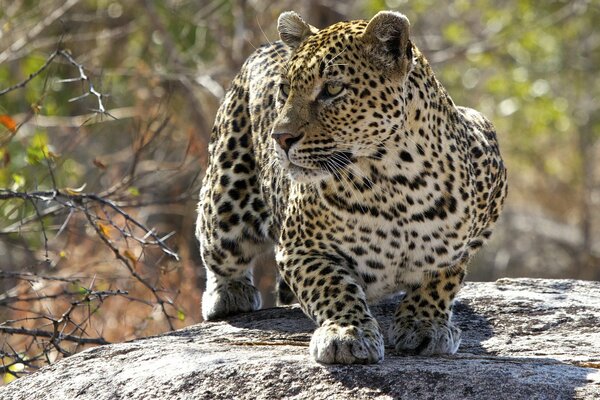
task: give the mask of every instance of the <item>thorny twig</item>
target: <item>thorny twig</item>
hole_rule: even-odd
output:
[[[84,66],[75,60],[68,51],[62,49],[58,49],[51,53],[50,55],[39,69],[32,73],[24,80],[10,87],[0,90],[0,96],[26,86],[29,82],[39,75],[48,68],[57,57],[65,59],[68,63],[77,68],[79,75],[78,77],[62,79],[58,81],[63,83],[72,82],[78,82],[87,83],[89,89],[85,93],[77,97],[69,99],[69,102],[73,102],[84,98],[90,95],[92,95],[96,97],[98,105],[96,109],[92,109],[92,111],[108,116],[114,119],[117,119],[107,111],[102,100],[107,96],[97,90],[85,71]]]
[[[113,252],[115,256],[129,271],[132,276],[139,282],[151,291],[160,307],[162,312],[165,317],[171,331],[174,329],[171,319],[174,318],[166,310],[165,304],[173,305],[172,301],[166,300],[159,296],[158,290],[139,275],[135,269],[135,267],[130,259],[122,254],[117,247],[115,247],[111,240],[107,237],[94,220],[90,213],[86,210],[84,213],[90,224],[95,230],[97,234],[101,239]]]
[[[147,227],[126,211],[125,207],[183,201],[190,195],[184,194],[168,199],[162,198],[158,201],[130,200],[124,201],[117,195],[146,173],[135,170],[142,154],[169,123],[169,117],[160,120],[158,116],[149,123],[148,128],[134,145],[134,155],[130,169],[121,183],[99,194],[84,193],[77,189],[58,189],[50,159],[44,153],[51,180],[51,189],[26,191],[0,189],[0,201],[22,200],[25,204],[30,203],[34,210],[21,218],[19,222],[0,230],[0,235],[22,234],[21,226],[38,222],[42,236],[46,262],[49,258],[49,238],[51,242],[65,229],[72,215],[82,213],[97,236],[127,270],[128,274],[152,294],[152,298],[136,295],[129,296],[128,292],[120,290],[92,290],[95,277],[88,289],[81,287],[81,278],[65,278],[34,272],[0,271],[0,279],[20,282],[17,286],[0,294],[0,306],[15,318],[0,324],[0,372],[17,377],[28,370],[38,368],[41,363],[53,363],[55,356],[68,356],[82,346],[108,343],[102,333],[92,334],[92,317],[99,308],[105,298],[115,296],[154,307],[163,314],[170,329],[175,329],[174,322],[178,316],[170,315],[177,309],[174,303],[177,295],[173,298],[166,293],[159,278],[154,281],[144,276],[139,261],[128,248],[123,249],[115,237],[106,230],[115,228],[128,247],[132,240],[144,250],[148,246],[156,246],[166,256],[179,260],[178,254],[165,243],[172,234],[160,235],[153,229]],[[63,83],[82,82],[84,93],[68,100],[72,102],[91,96],[97,100],[97,106],[92,111],[117,119],[106,110],[105,103],[106,95],[100,92],[91,80],[88,71],[67,51],[58,47],[36,71],[20,82],[0,91],[0,96],[24,87],[31,81],[45,72],[59,58],[77,69],[77,76],[58,81]],[[64,221],[56,226],[44,223],[44,219],[66,211],[68,215]],[[66,301],[71,302],[59,316],[49,308],[58,304],[64,305]],[[47,235],[47,231],[58,229],[54,237]],[[159,127],[150,130],[150,125]],[[23,365],[27,370],[20,372]]]
[[[1,64],[8,60],[11,55],[25,47],[32,39],[40,34],[46,28],[59,19],[71,8],[77,4],[80,0],[67,0],[62,5],[51,12],[42,20],[37,23],[22,36],[0,53],[0,64]]]
[[[4,89],[0,90],[0,96],[15,90],[21,88],[25,87],[28,83],[45,70],[54,60],[59,54],[59,50],[56,50],[49,56],[41,67],[36,71],[32,73],[24,80],[14,85]]]
[[[138,301],[150,306],[158,305],[170,329],[174,330],[173,317],[166,308],[175,306],[172,300],[163,296],[162,291],[137,272],[138,267],[127,251],[120,250],[102,228],[100,224],[110,225],[118,230],[122,237],[133,239],[142,246],[157,246],[166,255],[178,260],[179,255],[165,243],[170,234],[161,237],[152,229],[148,228],[125,211],[117,202],[100,195],[80,192],[72,189],[58,189],[53,179],[54,189],[22,192],[0,188],[0,201],[19,199],[34,205],[36,218],[30,220],[41,222],[46,210],[50,210],[54,213],[61,209],[68,209],[70,215],[74,212],[82,212],[98,236],[128,270],[129,274],[151,292],[154,298],[152,302],[126,296],[127,292],[118,291],[98,292],[87,289],[85,299],[71,303],[71,307],[58,318],[52,317],[51,313],[40,314],[34,327],[25,327],[17,325],[19,321],[6,321],[4,325],[0,325],[0,334],[31,338],[26,348],[19,346],[20,353],[4,350],[9,347],[8,341],[2,345],[3,351],[8,354],[1,367],[0,371],[16,376],[21,374],[15,369],[18,365],[27,367],[26,370],[34,369],[43,361],[47,363],[51,362],[50,350],[67,357],[78,349],[67,348],[62,342],[73,342],[78,346],[104,344],[108,342],[101,335],[97,337],[89,337],[83,324],[89,324],[91,317],[95,310],[90,309],[86,318],[82,321],[77,321],[71,314],[82,304],[90,305],[91,301],[95,299],[101,302],[106,295],[119,295],[131,301]],[[0,278],[9,277],[30,282],[32,288],[41,278],[78,284],[78,279],[64,279],[28,273],[0,271]],[[0,304],[7,309],[30,313],[31,311],[12,307],[15,303],[35,304],[32,297],[22,296],[12,296],[7,293]],[[125,221],[121,227],[111,219],[109,213],[118,215]],[[38,304],[45,299],[52,299],[54,295],[38,295]],[[64,295],[63,299],[77,297],[76,292],[64,291],[60,294],[71,293],[71,297]],[[103,210],[102,217],[93,211],[93,206]],[[40,225],[44,235],[46,252],[48,251],[44,225]],[[48,321],[48,324],[39,326],[41,321]],[[134,229],[141,231],[141,235],[136,235]],[[29,354],[27,359],[19,354]],[[40,207],[41,203],[47,207]]]
[[[177,260],[179,255],[164,242],[170,234],[161,237],[152,229],[148,228],[111,200],[95,194],[77,192],[71,189],[56,189],[41,191],[22,192],[5,189],[0,189],[0,200],[20,199],[34,204],[38,220],[42,219],[41,214],[44,210],[39,210],[36,202],[54,203],[58,206],[83,213],[96,234],[113,253],[120,263],[126,267],[130,275],[152,293],[154,300],[154,304],[158,305],[170,329],[175,329],[172,321],[175,317],[168,312],[167,306],[174,307],[173,301],[163,296],[158,288],[141,275],[137,270],[136,261],[131,259],[131,255],[117,247],[100,224],[108,224],[118,230],[123,238],[131,238],[142,246],[157,245],[163,253]],[[105,338],[87,338],[83,337],[84,330],[71,319],[66,317],[81,303],[72,303],[71,307],[61,318],[43,317],[51,322],[52,330],[31,329],[12,325],[8,326],[0,326],[0,333],[11,334],[18,334],[36,338],[41,337],[48,338],[48,344],[44,348],[46,353],[49,346],[61,354],[66,356],[71,353],[60,344],[64,340],[72,340],[80,345],[95,344],[105,344]],[[26,280],[35,280],[35,274],[13,274],[0,271],[0,276],[11,276]],[[125,226],[121,227],[113,221],[108,214],[109,210],[123,218]],[[59,327],[66,328],[64,322],[68,319],[70,324],[75,326],[75,331],[82,334],[64,333]],[[104,218],[93,212],[90,208],[96,206],[104,210]],[[86,295],[88,304],[92,297],[99,294],[90,290]],[[29,298],[16,296],[15,302],[25,301]],[[132,229],[139,229],[142,233],[141,237],[134,233]],[[46,239],[46,254],[48,250],[44,224],[42,230]],[[3,307],[11,308],[11,304],[4,304],[0,303]],[[110,293],[122,295],[126,294],[118,291]],[[50,297],[44,294],[39,300]],[[73,280],[64,280],[69,283]],[[101,295],[98,300],[103,300]]]
[[[85,288],[83,298],[71,302],[70,306],[57,318],[45,314],[34,318],[25,318],[14,321],[6,321],[0,324],[0,333],[8,335],[18,335],[30,337],[31,341],[27,347],[26,354],[34,344],[42,350],[33,355],[23,356],[7,343],[2,344],[11,349],[10,353],[0,350],[0,359],[2,363],[0,373],[8,373],[18,378],[19,374],[14,367],[18,365],[26,366],[30,368],[36,368],[39,361],[43,359],[47,360],[49,352],[52,348],[64,356],[72,355],[71,351],[65,349],[61,343],[65,341],[74,343],[78,346],[91,344],[100,345],[110,343],[102,337],[89,337],[83,324],[87,324],[95,310],[89,309],[87,316],[83,321],[77,322],[73,314],[76,309],[82,306],[88,306],[94,301],[101,302],[108,297],[119,296],[126,296],[128,292],[121,290],[114,290],[96,291]],[[9,325],[36,319],[48,321],[38,328],[27,328],[23,326],[16,327]],[[39,338],[47,339],[47,341],[38,342]],[[72,326],[71,332],[64,332]],[[51,329],[42,329],[49,326]]]
[[[22,272],[6,271],[0,270],[0,279],[12,278],[16,278],[21,280],[32,281],[45,280],[49,280],[65,282],[70,283],[77,282],[80,280],[76,278],[68,278],[49,276],[46,275],[28,272]]]
[[[153,238],[153,242],[130,235],[130,237],[143,245],[158,245],[163,252],[178,261],[180,256],[164,242],[164,238],[159,237],[153,230],[148,228],[131,216],[111,200],[102,197],[95,194],[81,193],[69,193],[57,189],[45,191],[22,192],[5,189],[0,189],[0,200],[19,199],[30,201],[37,200],[47,202],[55,201],[65,207],[77,209],[81,211],[86,211],[87,203],[92,202],[107,206],[120,215],[127,221],[144,231],[145,236]]]

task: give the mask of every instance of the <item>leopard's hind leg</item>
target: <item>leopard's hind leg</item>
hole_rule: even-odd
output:
[[[207,270],[206,289],[202,298],[202,317],[207,320],[219,319],[228,315],[260,309],[261,301],[260,294],[253,284],[252,273],[252,261],[259,255],[273,246],[267,233],[271,214],[262,198],[257,182],[257,169],[252,146],[250,119],[248,113],[247,99],[243,77],[238,76],[226,96],[219,112],[213,129],[209,151],[211,156],[200,195],[196,235],[200,243],[200,252]]]

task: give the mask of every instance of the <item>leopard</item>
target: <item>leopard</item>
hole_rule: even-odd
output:
[[[464,281],[468,262],[490,236],[503,207],[507,191],[507,171],[500,153],[495,128],[478,110],[457,106],[435,75],[427,59],[413,42],[408,17],[397,11],[380,11],[369,20],[343,21],[318,30],[293,11],[286,11],[277,18],[278,40],[258,48],[247,59],[222,100],[208,144],[209,159],[200,191],[196,229],[201,258],[206,268],[206,287],[201,300],[202,315],[206,322],[260,309],[262,298],[253,281],[253,271],[262,254],[272,252],[278,267],[277,295],[282,305],[295,301],[316,326],[309,343],[309,353],[320,364],[370,364],[382,362],[387,344],[393,354],[431,356],[454,354],[459,348],[462,332],[452,319],[453,303]],[[398,302],[386,333],[369,307],[389,297]]]

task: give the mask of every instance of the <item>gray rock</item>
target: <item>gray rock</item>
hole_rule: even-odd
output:
[[[455,307],[455,318],[463,332],[463,342],[457,355],[442,357],[397,356],[386,348],[386,358],[381,364],[366,366],[329,366],[317,364],[308,354],[310,334],[314,327],[298,308],[275,308],[238,316],[222,322],[200,324],[159,336],[89,349],[0,388],[0,399],[251,399],[288,398],[292,399],[389,398],[434,399],[600,399],[600,283],[565,280],[503,279],[493,283],[468,283]],[[385,330],[388,326],[393,309],[391,302],[373,308]]]

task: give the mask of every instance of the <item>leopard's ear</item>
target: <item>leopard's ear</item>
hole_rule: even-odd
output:
[[[277,27],[280,38],[287,46],[294,49],[306,38],[311,35],[318,32],[318,29],[308,24],[294,11],[288,11],[282,13],[279,17]]]
[[[366,43],[368,50],[375,59],[381,62],[387,67],[400,67],[404,73],[412,61],[412,44],[410,41],[410,24],[408,18],[404,15],[398,12],[388,11],[383,11],[376,14],[369,22],[363,35],[363,39]]]

